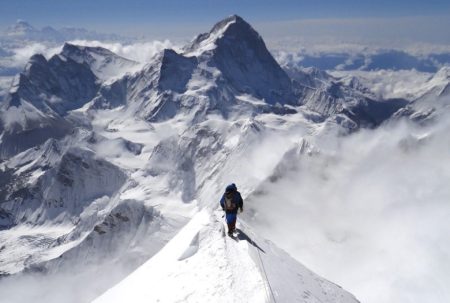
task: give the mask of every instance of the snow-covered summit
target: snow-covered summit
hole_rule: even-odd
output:
[[[69,58],[81,64],[87,64],[98,78],[104,81],[123,77],[126,73],[138,70],[141,66],[139,63],[125,58],[118,55],[105,48],[99,47],[80,46],[69,43],[65,43],[61,52],[60,55],[66,58]]]
[[[10,42],[23,43],[24,40],[29,41],[61,42],[79,39],[96,40],[106,40],[110,41],[123,40],[128,40],[123,37],[113,34],[104,34],[82,28],[75,28],[67,27],[56,29],[50,26],[46,26],[42,28],[35,27],[28,22],[20,19],[15,22],[17,23],[10,25],[2,34],[0,31],[0,38]]]
[[[273,104],[277,103],[284,104],[288,103],[293,104],[298,102],[299,97],[294,95],[291,80],[278,64],[268,50],[262,38],[247,22],[237,15],[233,15],[215,24],[209,33],[201,34],[189,45],[184,48],[184,55],[194,55],[214,66],[221,72],[221,76],[233,86],[237,90],[242,93],[250,93],[259,99],[263,99],[268,103]]]
[[[20,104],[28,103],[41,112],[54,115],[64,115],[67,111],[78,108],[91,99],[95,94],[98,88],[97,78],[88,66],[64,57],[60,55],[56,55],[48,60],[40,54],[36,54],[30,58],[23,72],[18,75],[2,108],[8,110],[13,106],[20,109]]]
[[[30,24],[24,20],[18,19],[15,24],[12,25],[7,28],[6,33],[7,36],[21,36],[33,34],[37,33],[37,29]]]
[[[187,56],[188,54],[198,56],[204,52],[212,50],[217,47],[217,41],[227,36],[232,36],[234,31],[250,32],[251,35],[255,35],[261,39],[256,31],[244,20],[240,17],[236,15],[232,15],[216,23],[208,33],[204,33],[200,34],[189,44],[184,47],[184,52]],[[245,33],[248,35],[249,33]]]

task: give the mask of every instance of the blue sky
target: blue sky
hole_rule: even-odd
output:
[[[420,23],[424,22],[431,32],[439,31],[438,36],[445,35],[450,36],[449,30],[442,27],[447,27],[450,17],[450,0],[444,0],[332,0],[199,0],[195,1],[181,0],[150,1],[137,0],[0,0],[0,27],[4,28],[19,19],[23,19],[38,27],[49,25],[56,27],[69,26],[83,27],[105,32],[116,32],[128,34],[163,36],[190,36],[200,31],[205,31],[215,22],[231,14],[239,14],[251,23],[259,26],[269,33],[278,31],[276,26],[296,23],[304,25],[305,20],[321,20],[321,24],[316,24],[323,35],[323,24],[328,24],[329,29],[325,29],[325,33],[341,28],[343,19],[353,21],[368,18],[379,21],[379,25],[368,31],[357,33],[363,36],[375,32],[392,30],[390,26],[382,25],[396,20],[410,20],[400,25],[406,29],[411,27],[411,36],[416,30],[421,30]],[[330,23],[330,19],[337,23]],[[414,18],[418,21],[410,21]],[[355,26],[362,22],[358,21]],[[311,28],[313,32],[317,29]]]
[[[35,23],[50,23],[57,25],[84,23],[88,24],[111,23],[118,22],[131,25],[135,23],[158,22],[198,23],[203,20],[209,22],[230,14],[237,13],[255,21],[288,20],[306,18],[340,18],[373,17],[416,16],[450,14],[450,1],[446,0],[378,0],[374,1],[362,0],[224,0],[167,0],[163,1],[137,0],[0,0],[1,6],[0,16],[3,23],[9,23],[19,18],[25,19]]]

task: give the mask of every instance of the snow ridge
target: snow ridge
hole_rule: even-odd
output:
[[[235,238],[225,237],[225,227],[220,212],[212,213],[204,209],[196,215],[160,252],[125,279],[98,298],[92,303],[136,302],[293,302],[333,302],[354,303],[358,302],[355,298],[337,286],[317,276],[295,261],[282,251],[269,242],[261,240],[253,234],[248,226],[238,224],[238,233]],[[157,288],[148,287],[157,284]],[[176,284],[177,291],[172,290]]]

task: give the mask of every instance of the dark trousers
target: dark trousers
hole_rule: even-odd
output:
[[[230,233],[234,231],[235,231],[236,225],[236,219],[230,222],[227,222],[228,228],[228,233]]]
[[[237,213],[231,212],[227,213],[226,214],[226,220],[228,227],[228,232],[230,233],[234,231],[235,229],[237,217]]]

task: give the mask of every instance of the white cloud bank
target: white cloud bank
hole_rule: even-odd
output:
[[[247,210],[253,209],[256,213],[251,220],[263,235],[287,250],[299,260],[316,272],[339,284],[354,294],[364,303],[416,302],[450,302],[450,246],[449,242],[450,228],[450,153],[450,121],[448,112],[437,124],[422,128],[403,122],[393,124],[374,130],[364,130],[349,137],[315,143],[322,150],[319,156],[305,156],[291,166],[298,168],[287,173],[284,178],[273,183],[268,182],[263,189],[265,194],[252,196],[247,201]],[[271,150],[260,150],[262,154]]]
[[[49,274],[41,273],[18,275],[1,279],[0,284],[1,302],[16,303],[38,302],[53,303],[61,303],[59,302],[71,303],[90,302],[103,292],[113,285],[117,283],[131,272],[134,268],[125,267],[117,262],[106,266],[104,264],[98,265],[92,265],[88,268],[81,266],[67,270]]]

